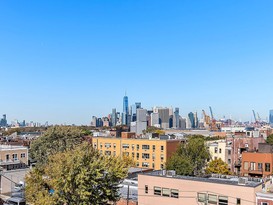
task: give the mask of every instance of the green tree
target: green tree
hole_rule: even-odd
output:
[[[231,173],[228,168],[228,164],[224,162],[221,158],[219,158],[209,162],[208,167],[206,169],[206,173],[209,174],[213,173],[218,174],[223,174],[227,175],[231,174]]]
[[[78,145],[82,143],[84,139],[85,131],[73,126],[55,126],[47,129],[47,131],[40,137],[31,144],[30,150],[30,154],[31,158],[37,161],[38,165],[46,163],[48,157],[56,153],[61,152],[62,152],[73,149],[76,145]]]
[[[69,150],[64,152],[60,152],[48,158],[48,163],[32,170],[26,178],[26,197],[29,202],[37,205],[48,204],[55,205],[65,204],[69,205],[106,204],[109,202],[114,202],[119,199],[118,190],[119,189],[118,185],[127,175],[130,164],[118,157],[101,155],[100,156],[99,152],[86,143],[83,143],[73,150]],[[50,193],[49,190],[53,190],[55,191]],[[51,203],[43,203],[46,201]]]
[[[167,161],[166,165],[167,169],[171,169],[176,170],[177,174],[182,175],[199,175],[203,173],[203,170],[207,163],[207,162],[211,157],[209,151],[206,146],[204,137],[202,136],[196,135],[198,136],[193,136],[189,137],[188,142],[184,144],[183,144],[179,147],[174,155]]]
[[[267,143],[273,145],[273,134],[272,134],[268,136],[266,140]]]

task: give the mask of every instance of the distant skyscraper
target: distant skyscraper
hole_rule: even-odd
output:
[[[173,126],[173,127],[178,128],[179,128],[179,108],[175,108],[174,117],[173,123],[174,121]]]
[[[123,107],[122,120],[122,124],[124,125],[128,125],[129,120],[128,119],[129,111],[128,98],[125,93],[125,96],[123,98]]]
[[[5,127],[7,126],[7,121],[6,114],[3,114],[3,118],[1,119],[0,120],[0,126]]]
[[[112,109],[111,120],[112,126],[116,126],[117,122],[117,116],[116,109],[114,108]]]
[[[270,110],[269,115],[269,121],[270,125],[273,125],[273,110]]]
[[[123,113],[129,114],[128,98],[126,95],[123,97]]]
[[[170,117],[169,112],[169,108],[157,108],[157,110],[159,114],[159,123],[161,126],[161,128],[165,129],[169,128],[169,121]]]
[[[191,111],[188,115],[188,117],[190,122],[191,128],[195,128],[195,118],[193,113]]]
[[[195,112],[194,115],[194,128],[198,128],[198,119],[197,112]]]

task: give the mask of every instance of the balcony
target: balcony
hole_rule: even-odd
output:
[[[249,168],[248,171],[249,174],[252,174],[263,175],[263,169],[259,168],[257,169]]]

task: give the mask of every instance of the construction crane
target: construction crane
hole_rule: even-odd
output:
[[[256,115],[254,110],[252,110],[255,122],[256,124],[257,120]]]
[[[210,122],[210,117],[207,115],[206,114],[204,110],[202,110],[204,118],[204,123],[205,127],[208,126],[209,126]]]
[[[210,111],[211,115],[211,120],[214,120],[214,118],[211,106],[209,106]]]

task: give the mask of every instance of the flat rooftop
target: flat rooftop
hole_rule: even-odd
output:
[[[156,171],[144,173],[140,173],[140,175],[147,175],[159,177],[163,177],[173,179],[177,179],[194,181],[210,183],[214,183],[221,184],[237,186],[253,187],[253,188],[258,186],[262,184],[261,179],[259,178],[251,178],[241,177],[248,180],[247,181],[245,184],[240,184],[238,183],[239,179],[237,176],[227,176],[223,175],[219,178],[215,177],[217,176],[198,177],[188,176],[176,175],[170,176],[163,172],[166,170],[156,170]]]
[[[29,148],[22,146],[5,145],[0,145],[0,151],[11,150],[24,150]]]

